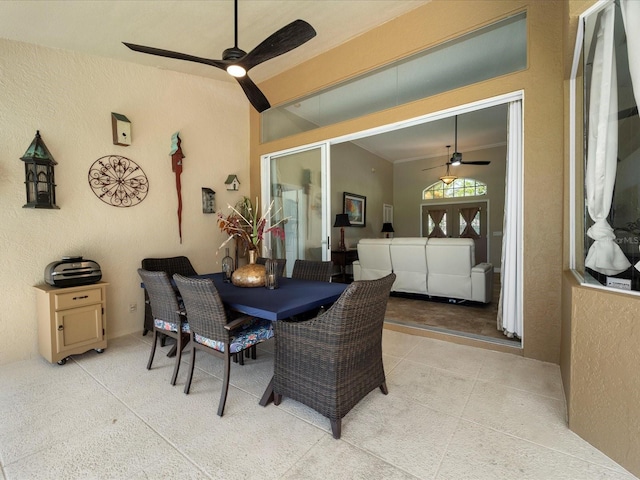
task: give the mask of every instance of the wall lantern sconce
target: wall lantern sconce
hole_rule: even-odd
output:
[[[21,159],[25,164],[25,180],[27,203],[22,208],[37,208],[58,209],[59,207],[55,205],[55,196],[54,165],[58,164],[53,158],[47,148],[38,131],[34,139],[29,147]]]
[[[131,124],[127,117],[124,115],[112,112],[111,114],[112,124],[113,145],[130,146],[131,144]]]
[[[237,191],[239,188],[240,183],[238,179],[237,175],[229,174],[225,182],[226,188],[226,189],[230,191]]]

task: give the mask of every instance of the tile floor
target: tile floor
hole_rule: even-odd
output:
[[[230,389],[224,417],[216,417],[222,361],[206,354],[199,357],[190,396],[182,393],[187,368],[184,362],[176,386],[169,385],[173,362],[164,355],[169,347],[158,350],[152,371],[145,370],[151,336],[130,335],[110,340],[108,349],[100,355],[92,351],[73,357],[65,366],[51,365],[39,358],[0,367],[0,478],[5,479],[210,479],[545,479],[632,479],[636,478],[566,428],[565,407],[558,366],[511,355],[385,330],[382,341],[389,396],[373,391],[344,418],[341,440],[331,438],[329,421],[302,405],[285,398],[280,406],[259,407],[258,401],[273,371],[272,343],[262,344],[257,360],[248,360],[244,366],[232,365]]]

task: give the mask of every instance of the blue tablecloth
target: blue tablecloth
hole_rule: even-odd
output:
[[[322,306],[327,306],[336,301],[347,287],[347,284],[323,282],[294,279],[284,277],[279,279],[279,288],[271,290],[262,287],[244,288],[235,286],[229,283],[224,283],[222,273],[197,275],[195,278],[208,278],[212,279],[224,304],[233,309],[246,314],[270,320],[278,320],[288,318]]]

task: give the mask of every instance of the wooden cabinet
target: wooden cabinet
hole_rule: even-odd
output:
[[[106,332],[106,287],[109,283],[99,282],[94,284],[75,287],[59,288],[48,285],[35,285],[37,295],[39,353],[49,361],[64,364],[69,355],[83,353],[93,348],[100,353],[107,347]]]

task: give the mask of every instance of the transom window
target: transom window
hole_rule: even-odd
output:
[[[471,197],[487,195],[487,185],[484,183],[474,179],[468,178],[458,178],[448,185],[441,181],[439,181],[426,188],[423,192],[422,196],[423,200],[430,200],[448,198],[454,198]]]

